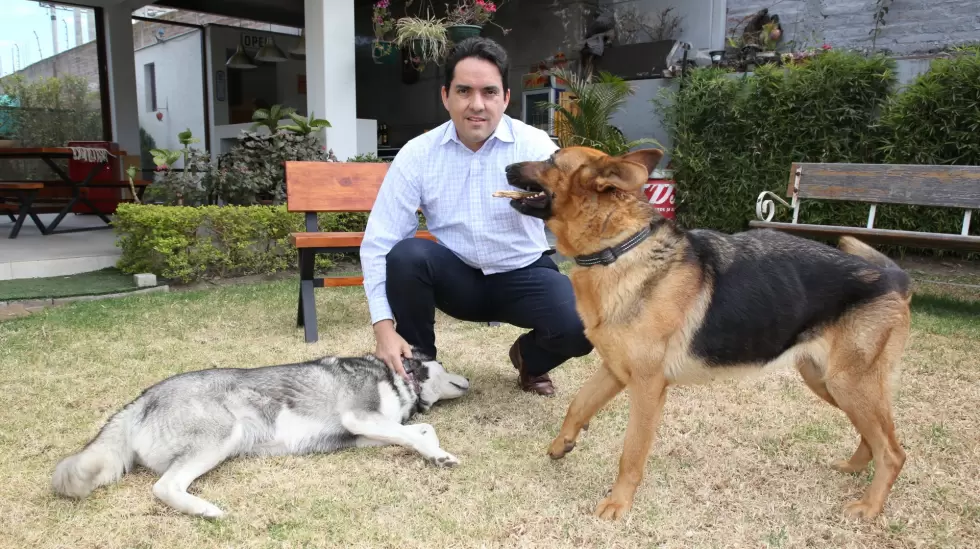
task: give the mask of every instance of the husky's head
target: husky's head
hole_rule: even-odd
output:
[[[421,411],[428,411],[436,401],[458,398],[465,395],[469,390],[469,383],[468,379],[460,375],[448,372],[439,361],[432,359],[413,348],[413,359],[403,359],[403,366],[418,388],[419,402],[418,406]]]

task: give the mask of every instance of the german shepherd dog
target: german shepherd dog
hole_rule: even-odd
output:
[[[844,412],[862,437],[851,459],[834,462],[834,469],[850,473],[861,471],[874,459],[875,475],[862,499],[846,504],[845,515],[870,519],[878,515],[907,457],[895,435],[891,405],[891,384],[910,333],[910,278],[894,262],[864,243],[849,237],[840,238],[838,248],[773,230],[751,230],[731,235],[709,230],[683,230],[640,199],[640,191],[664,153],[652,148],[614,157],[585,147],[562,148],[546,161],[516,163],[506,167],[508,182],[524,192],[503,191],[518,212],[543,219],[557,238],[557,251],[576,260],[570,276],[586,334],[602,359],[602,366],[571,401],[559,432],[547,452],[555,460],[569,453],[592,416],[624,388],[628,389],[630,413],[617,479],[595,510],[596,516],[617,521],[631,508],[661,416],[669,385],[703,383],[787,365],[797,368],[806,384],[820,397]]]

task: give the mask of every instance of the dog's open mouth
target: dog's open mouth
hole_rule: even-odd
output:
[[[550,198],[547,192],[537,185],[532,183],[526,183],[522,186],[530,190],[524,191],[497,191],[493,193],[493,197],[498,197],[507,198],[520,201],[524,205],[537,208],[543,208],[547,206]]]

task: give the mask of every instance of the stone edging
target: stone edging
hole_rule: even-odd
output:
[[[123,297],[140,294],[160,292],[167,292],[171,290],[167,284],[153,287],[136,289],[132,291],[106,294],[71,296],[58,298],[30,299],[24,300],[4,301],[0,301],[0,313],[6,308],[17,306],[30,312],[39,310],[49,306],[56,306],[78,301],[91,301]]]

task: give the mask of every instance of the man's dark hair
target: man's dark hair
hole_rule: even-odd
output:
[[[497,67],[502,79],[503,91],[509,90],[508,80],[509,68],[509,60],[506,51],[494,40],[483,37],[470,37],[458,43],[451,51],[447,59],[444,86],[449,93],[456,64],[465,58],[474,57],[491,62]]]

